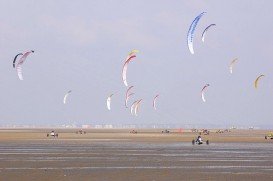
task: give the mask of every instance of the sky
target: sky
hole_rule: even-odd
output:
[[[140,1],[118,0],[80,0],[76,1],[54,0],[43,1],[41,0],[7,1],[0,0],[0,7],[0,91],[0,124],[26,124],[43,125],[76,123],[81,124],[142,124],[239,125],[259,126],[264,125],[273,125],[272,119],[273,99],[273,37],[272,10],[273,2],[264,0],[218,1],[214,0],[170,1],[160,0]],[[129,104],[138,99],[143,99],[138,116],[132,116],[129,109],[124,108],[124,100],[126,89],[122,81],[121,70],[126,57],[132,49],[140,50],[135,60],[128,65],[127,80],[128,84],[134,86],[133,91],[135,95],[130,99]],[[35,53],[30,55],[22,66],[24,80],[20,82],[15,69],[11,66],[15,54],[35,49]],[[191,54],[187,46],[187,33],[191,22],[202,12],[207,12],[201,19],[196,28],[193,41],[195,54]],[[212,22],[217,25],[208,30],[204,44],[201,40],[202,31]],[[206,92],[206,104],[202,101],[200,91],[206,83],[210,84]],[[229,64],[234,58],[238,58],[233,74],[229,74]],[[106,100],[110,94],[114,94],[112,98],[111,111],[107,111]],[[261,74],[266,75],[260,80],[258,89],[254,88],[253,81]],[[159,94],[156,112],[152,106],[153,96]],[[68,90],[72,90],[65,106],[63,103],[63,97]]]

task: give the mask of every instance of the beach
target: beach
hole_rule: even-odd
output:
[[[213,129],[209,135],[202,135],[203,140],[209,140],[210,144],[196,145],[192,145],[191,140],[196,137],[200,133],[193,133],[189,130],[183,130],[181,133],[176,130],[170,130],[170,133],[163,133],[158,129],[139,129],[137,134],[132,134],[128,129],[87,129],[85,134],[76,134],[77,129],[58,129],[54,130],[59,134],[58,138],[48,137],[46,135],[51,129],[4,129],[0,131],[0,180],[115,180],[273,180],[273,154],[272,150],[273,146],[273,140],[265,140],[264,137],[268,132],[267,130],[231,130],[231,132],[221,133],[215,133]]]

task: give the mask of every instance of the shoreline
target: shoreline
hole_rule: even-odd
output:
[[[58,133],[58,138],[48,137],[46,135],[51,132],[52,129],[38,129],[0,129],[0,142],[17,141],[26,141],[30,140],[35,141],[47,141],[51,140],[68,141],[107,141],[105,140],[114,141],[119,141],[140,142],[160,142],[164,143],[171,142],[189,142],[198,136],[200,132],[191,132],[191,130],[182,130],[184,131],[179,133],[177,129],[170,129],[170,133],[161,133],[162,129],[137,129],[137,134],[130,133],[131,129],[83,129],[87,134],[79,134],[75,133],[81,129],[55,129],[55,132]],[[267,130],[232,130],[229,132],[220,133],[216,133],[216,129],[212,129],[214,130],[210,130],[210,134],[208,135],[201,134],[203,140],[208,140],[211,142],[231,143],[242,142],[265,143],[273,141],[263,138],[271,131]]]

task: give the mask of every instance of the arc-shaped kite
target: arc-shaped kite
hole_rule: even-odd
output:
[[[204,94],[208,86],[209,86],[211,85],[207,84],[202,88],[201,93],[201,97],[204,103],[205,101],[206,103],[206,100]]]
[[[130,55],[132,56],[128,56],[123,66],[122,71],[122,76],[123,82],[126,87],[128,86],[127,79],[127,71],[128,65],[130,62],[131,61],[137,56],[135,55]]]
[[[260,75],[255,79],[254,83],[254,87],[257,89],[258,88],[258,84],[260,79],[266,75],[260,74],[262,75]]]
[[[216,26],[216,24],[210,24],[209,26],[205,28],[202,34],[202,38],[201,38],[203,42],[205,41],[205,37],[206,33],[208,30],[209,29],[213,26]]]
[[[19,60],[16,66],[17,73],[20,80],[23,80],[22,71],[22,66],[26,59],[29,55],[30,54],[35,52],[32,50],[31,51],[25,52],[21,58]]]
[[[65,95],[63,101],[63,102],[65,105],[67,101],[67,97],[70,95],[72,91],[70,89]]]
[[[134,93],[132,93],[128,94],[128,96],[126,97],[125,104],[126,108],[128,108],[128,101],[130,97],[134,95]]]
[[[195,30],[198,23],[201,18],[206,12],[203,12],[197,16],[193,21],[191,24],[187,34],[187,39],[188,47],[191,53],[194,54],[193,43],[193,39]]]
[[[138,100],[137,100],[133,102],[130,109],[132,115],[134,115],[134,111],[133,113],[136,103],[137,105]]]
[[[137,115],[141,101],[143,100],[141,99],[139,100],[138,100],[135,106],[134,111],[136,117]]]
[[[157,108],[156,107],[156,100],[158,99],[159,95],[156,95],[153,100],[153,107],[156,111]]]
[[[111,101],[113,94],[112,94],[108,96],[107,101],[107,109],[110,110],[111,110]]]
[[[238,58],[236,58],[232,60],[230,64],[229,68],[231,75],[233,72],[233,68],[235,64],[238,60]]]
[[[135,86],[131,86],[126,90],[125,101],[125,107],[128,108],[128,103],[127,105],[129,97],[133,95],[132,93],[130,96],[130,90]]]

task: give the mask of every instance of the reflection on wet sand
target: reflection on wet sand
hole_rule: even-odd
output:
[[[137,135],[136,138],[130,136],[118,137],[111,133],[115,138],[96,136],[87,133],[83,139],[80,136],[73,138],[72,132],[69,138],[55,139],[33,139],[31,135],[26,139],[3,139],[0,143],[0,180],[35,180],[91,180],[123,180],[248,180],[272,180],[273,176],[273,146],[271,142],[264,141],[261,136],[261,141],[257,142],[220,142],[212,136],[210,137],[211,145],[191,145],[191,141],[193,135],[182,138],[190,141],[178,141],[182,135],[163,136],[159,134],[154,137],[150,135]],[[92,135],[91,140],[87,137]],[[233,140],[235,136],[230,136]],[[252,136],[256,139],[257,135]]]

